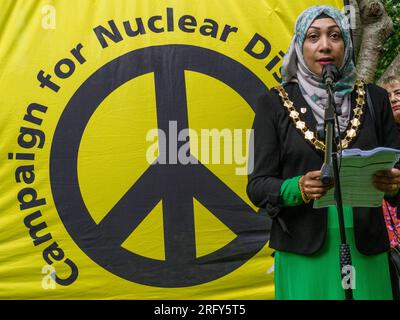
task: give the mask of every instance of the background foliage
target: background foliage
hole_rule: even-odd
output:
[[[394,31],[390,37],[386,41],[381,51],[381,56],[379,61],[377,70],[375,76],[375,82],[378,80],[397,55],[400,55],[400,0],[382,0],[388,14],[393,21]]]

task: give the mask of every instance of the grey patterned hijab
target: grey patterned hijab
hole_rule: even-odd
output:
[[[307,30],[315,19],[322,14],[329,16],[335,21],[339,28],[344,42],[345,52],[343,63],[339,70],[339,78],[334,87],[334,99],[337,107],[341,112],[339,119],[340,130],[345,131],[349,120],[351,99],[350,94],[353,90],[356,79],[356,70],[352,60],[353,54],[353,49],[349,31],[349,25],[348,18],[337,9],[333,7],[324,5],[319,5],[308,8],[298,17],[295,27],[295,33],[293,37],[288,51],[284,58],[281,71],[282,75],[282,84],[290,82],[298,82],[301,91],[306,101],[311,108],[318,123],[322,124],[324,120],[324,110],[327,100],[326,88],[322,81],[322,78],[310,71],[306,64],[303,54],[303,46]]]

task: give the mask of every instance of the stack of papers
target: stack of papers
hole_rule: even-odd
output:
[[[364,151],[359,149],[351,149],[343,150],[341,159],[340,173],[340,178],[343,206],[360,207],[378,207],[382,205],[383,192],[376,189],[372,183],[372,176],[377,171],[391,169],[400,157],[400,150],[389,148],[379,147],[368,151]],[[336,204],[334,197],[334,187],[323,197],[315,202],[313,208],[321,208]]]

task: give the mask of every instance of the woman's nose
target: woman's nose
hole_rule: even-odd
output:
[[[330,41],[329,41],[328,37],[322,36],[320,39],[320,51],[330,51],[331,49]]]

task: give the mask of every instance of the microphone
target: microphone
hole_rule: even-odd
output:
[[[338,72],[339,74],[337,67],[333,64],[328,64],[323,66],[322,75],[323,81],[327,86],[331,85],[336,81],[338,77]]]

